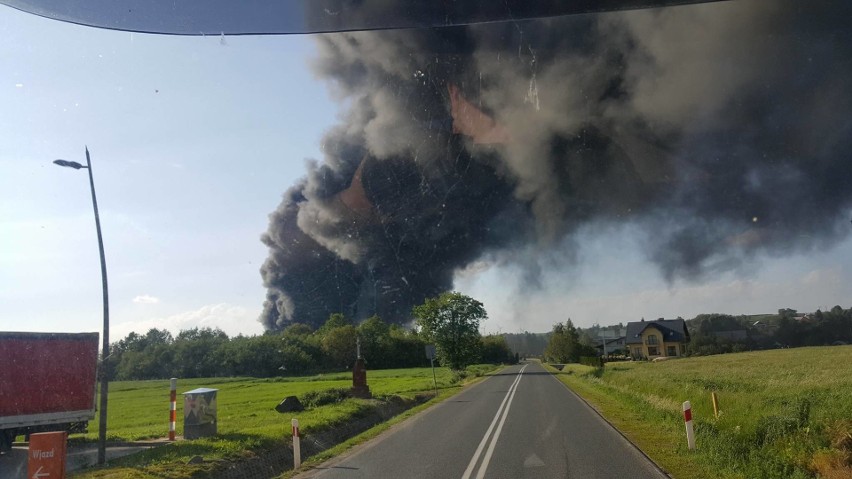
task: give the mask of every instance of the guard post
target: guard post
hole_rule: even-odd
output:
[[[695,450],[695,440],[693,423],[692,416],[691,405],[690,401],[685,401],[683,404],[683,412],[685,423],[688,446],[688,450]]]
[[[170,403],[169,426],[169,441],[175,441],[176,419],[176,400],[177,378],[170,378]]]
[[[292,440],[294,459],[294,469],[298,469],[301,464],[300,441],[299,423],[298,419],[294,418],[291,420],[292,434]]]

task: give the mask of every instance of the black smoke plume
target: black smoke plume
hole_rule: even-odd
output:
[[[340,124],[327,133],[323,142],[324,161],[310,165],[306,178],[287,192],[262,239],[271,252],[261,271],[268,291],[261,320],[268,329],[278,329],[293,321],[319,325],[334,311],[360,319],[376,313],[391,322],[406,323],[413,305],[452,287],[454,273],[486,255],[519,264],[536,255],[561,255],[572,234],[583,224],[632,222],[646,232],[648,256],[668,280],[691,280],[729,269],[762,254],[779,255],[832,245],[849,233],[849,210],[852,197],[852,40],[848,23],[852,10],[848,2],[744,1],[674,8],[429,30],[348,33],[319,36],[320,56],[314,67],[348,108]]]

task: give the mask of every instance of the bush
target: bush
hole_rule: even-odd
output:
[[[305,394],[300,398],[300,402],[307,408],[314,408],[326,405],[340,402],[350,397],[348,389],[336,388],[317,391],[312,391]]]
[[[512,353],[504,336],[500,335],[490,335],[481,337],[480,342],[481,361],[490,364],[512,364],[517,363],[515,357]]]
[[[596,356],[581,356],[579,362],[583,365],[590,366],[598,368],[603,366],[603,362],[601,358]]]
[[[462,381],[467,378],[470,374],[468,371],[464,370],[453,370],[452,372],[451,381],[453,384],[458,383]]]

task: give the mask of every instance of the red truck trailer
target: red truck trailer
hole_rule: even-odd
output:
[[[71,432],[85,432],[88,421],[94,418],[98,359],[98,333],[54,333],[0,332],[0,451],[8,450],[16,436],[37,432],[65,430]]]

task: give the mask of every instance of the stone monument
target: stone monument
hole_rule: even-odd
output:
[[[361,355],[360,344],[360,338],[357,338],[356,343],[356,359],[353,371],[353,386],[351,390],[351,393],[353,397],[368,399],[372,397],[367,382],[365,362]]]

